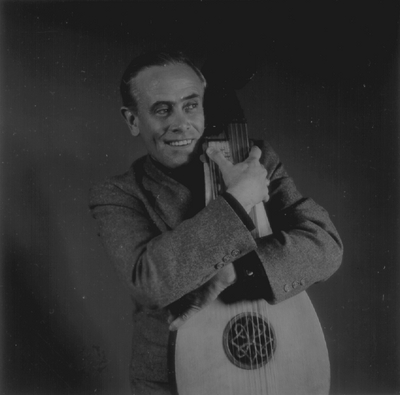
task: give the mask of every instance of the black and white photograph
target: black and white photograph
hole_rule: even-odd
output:
[[[0,133],[1,280],[0,315],[0,394],[13,395],[400,395],[400,46],[400,3],[396,1],[220,1],[216,0],[160,1],[21,1],[1,0],[0,5]]]

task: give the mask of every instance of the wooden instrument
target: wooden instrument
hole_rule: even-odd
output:
[[[319,320],[305,291],[296,296],[276,305],[270,305],[264,299],[250,300],[239,300],[233,303],[226,303],[222,296],[188,320],[177,332],[175,342],[175,376],[178,395],[294,395],[329,394],[330,370],[327,348]],[[246,159],[249,149],[249,143],[245,122],[232,122],[225,128],[224,135],[207,139],[207,144],[215,146],[222,150],[227,158],[235,163]],[[205,163],[207,203],[223,191],[223,184],[217,167],[213,162]],[[251,214],[255,226],[254,237],[265,237],[272,233],[263,203],[259,203]]]

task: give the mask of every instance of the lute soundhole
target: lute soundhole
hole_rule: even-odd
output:
[[[223,342],[224,350],[230,362],[240,368],[250,370],[259,368],[268,363],[275,351],[276,347],[276,339],[273,328],[261,315],[254,313],[242,313],[232,318],[227,325],[224,331],[223,338]]]

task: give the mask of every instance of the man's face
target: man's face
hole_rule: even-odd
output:
[[[201,80],[189,66],[180,63],[163,66],[154,66],[140,72],[132,83],[133,92],[138,102],[138,112],[134,118],[131,130],[133,134],[140,134],[148,151],[153,158],[165,166],[175,168],[188,163],[197,149],[204,130],[204,117],[203,106],[204,86]]]

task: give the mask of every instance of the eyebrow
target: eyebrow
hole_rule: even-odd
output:
[[[195,93],[192,94],[187,96],[182,99],[183,101],[185,100],[189,100],[195,98],[199,98],[200,96],[199,94]]]
[[[172,101],[157,101],[151,105],[150,110],[150,111],[154,111],[158,106],[163,105],[174,105],[174,102]],[[181,101],[184,101],[196,98],[200,98],[200,95],[196,93],[193,93],[189,95],[184,97],[183,97]]]

